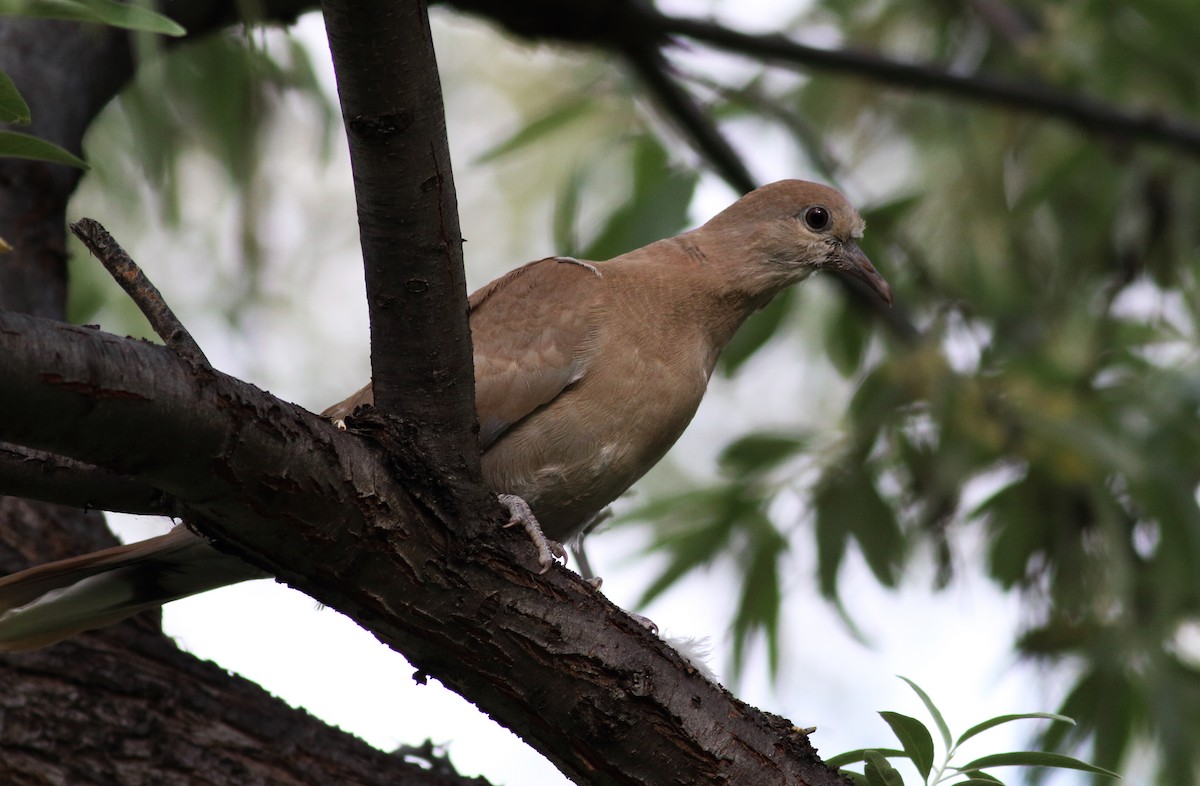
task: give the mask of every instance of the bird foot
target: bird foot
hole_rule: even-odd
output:
[[[546,537],[528,504],[521,497],[514,495],[502,494],[497,496],[501,503],[508,511],[511,517],[505,527],[522,526],[538,552],[538,560],[541,566],[540,573],[544,573],[559,559],[566,560],[567,552],[561,544]]]

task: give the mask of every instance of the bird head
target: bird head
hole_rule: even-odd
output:
[[[735,240],[751,253],[739,255],[755,268],[747,272],[775,289],[800,281],[818,270],[839,271],[863,282],[888,304],[892,302],[890,288],[858,245],[866,225],[858,212],[841,193],[824,185],[798,180],[782,180],[761,187],[747,194],[707,223],[703,229]]]

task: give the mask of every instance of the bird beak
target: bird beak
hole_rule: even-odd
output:
[[[890,287],[886,281],[877,271],[864,253],[856,243],[851,242],[841,245],[837,267],[850,276],[863,282],[873,290],[888,305],[892,305],[892,297]]]

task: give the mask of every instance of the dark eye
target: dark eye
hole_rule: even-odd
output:
[[[831,222],[831,215],[828,209],[821,206],[813,206],[804,210],[802,215],[805,223],[811,229],[815,231],[822,231],[828,228]]]

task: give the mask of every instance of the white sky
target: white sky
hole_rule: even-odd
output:
[[[182,235],[150,228],[131,249],[219,367],[317,411],[359,387],[368,375],[367,322],[349,176],[340,136],[329,168],[314,163],[313,119],[298,102],[287,111],[265,165],[272,188],[267,213],[268,288],[277,300],[250,315],[235,333],[213,308],[224,304],[229,280],[219,260],[233,258],[237,208],[204,158],[189,162]],[[826,755],[857,747],[893,745],[877,710],[893,709],[925,719],[918,700],[894,675],[910,676],[930,693],[956,731],[995,714],[1054,709],[1061,698],[1062,675],[1042,675],[1016,664],[1008,648],[1021,619],[1020,605],[977,574],[962,575],[946,592],[930,591],[932,567],[921,557],[898,592],[882,590],[855,551],[841,573],[847,608],[871,641],[856,642],[831,608],[816,596],[811,532],[802,529],[794,538],[796,573],[786,580],[784,656],[777,683],[769,681],[759,652],[734,692],[750,703],[819,729],[812,741]],[[429,738],[446,745],[459,772],[484,775],[494,784],[553,786],[567,781],[536,753],[437,682],[417,687],[407,662],[340,615],[283,586],[261,580],[175,603],[165,610],[165,628],[187,649],[251,679],[279,697],[384,749]],[[474,165],[474,157],[521,124],[510,97],[516,82],[537,94],[562,56],[545,47],[531,53],[498,39],[479,23],[447,22],[448,13],[435,14],[435,35],[447,90],[448,116],[472,287],[519,263],[552,253],[548,219],[551,194],[538,194],[538,177],[548,176],[535,157],[495,166]],[[804,341],[802,317],[791,335],[763,352],[736,381],[717,379],[695,422],[658,475],[711,476],[713,457],[732,435],[753,427],[828,426],[827,416],[850,391]],[[711,637],[717,673],[727,673],[729,641],[723,625],[731,617],[735,578],[721,565],[708,576],[692,576],[644,611],[669,635]],[[642,557],[642,532],[624,528],[588,542],[608,597],[628,607],[656,573],[657,559]],[[780,2],[672,2],[665,10],[705,15],[710,9],[744,30],[768,30],[788,6]],[[807,175],[783,138],[750,138],[748,130],[735,140],[763,179]],[[121,209],[133,224],[139,207],[107,205],[102,194],[84,189],[71,214],[96,216],[122,239]],[[698,222],[727,204],[733,196],[721,183],[708,178],[693,208]],[[983,751],[1017,749],[1033,728],[1006,726],[983,738]],[[308,16],[299,31],[317,54],[327,84],[332,85],[319,18]],[[121,536],[134,540],[163,530],[165,521],[112,517]],[[981,532],[959,535],[960,566],[980,565]],[[513,233],[509,195],[523,201],[524,231]],[[806,298],[816,305],[830,292],[814,281]],[[194,268],[188,259],[209,259],[210,268]],[[887,275],[888,260],[874,260]]]

